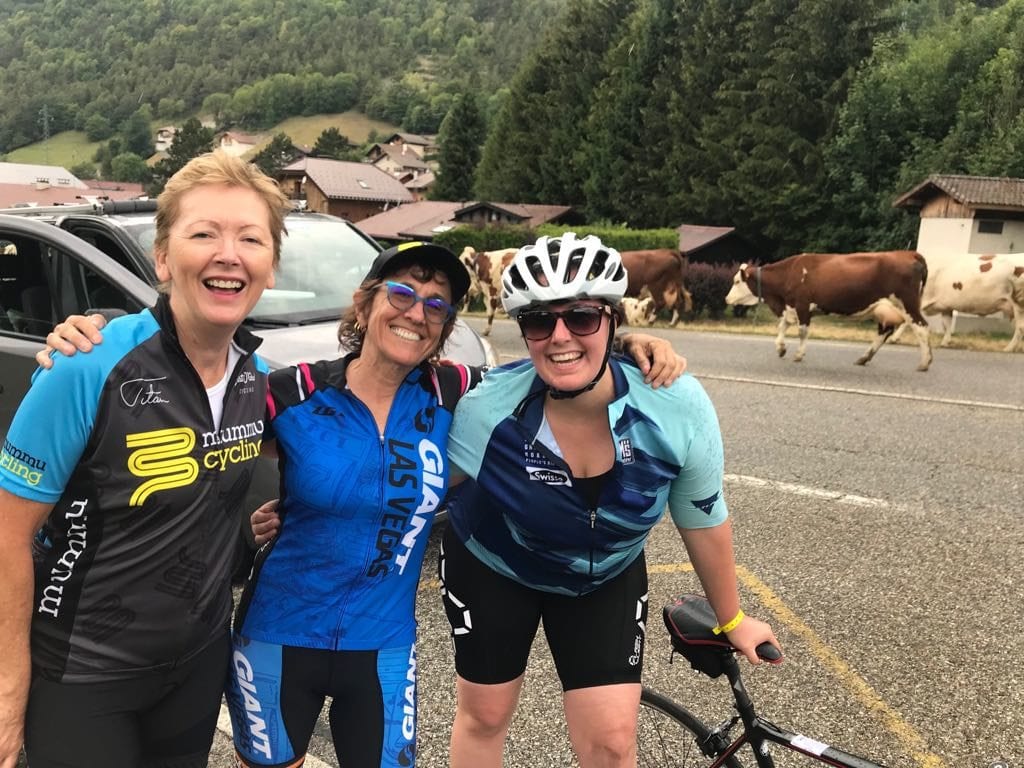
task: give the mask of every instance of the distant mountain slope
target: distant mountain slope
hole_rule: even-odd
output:
[[[213,93],[232,95],[240,87],[283,73],[294,75],[350,75],[357,89],[352,107],[362,108],[376,99],[376,117],[394,120],[394,98],[401,102],[403,92],[417,88],[423,110],[452,93],[472,84],[489,94],[508,82],[523,57],[538,42],[538,33],[564,5],[566,0],[321,0],[290,3],[273,0],[95,0],[87,4],[67,0],[7,0],[0,8],[0,153],[69,128],[82,129],[90,116],[101,115],[117,125],[144,103],[151,106],[156,117],[163,111],[194,111]]]
[[[258,148],[269,142],[277,133],[285,133],[297,144],[313,146],[322,131],[330,127],[335,127],[354,143],[360,144],[366,140],[372,129],[384,135],[398,130],[398,126],[368,118],[363,113],[347,112],[338,114],[326,114],[289,118],[258,133],[264,139]],[[66,131],[54,135],[46,142],[41,141],[23,146],[6,154],[6,162],[35,164],[58,165],[70,168],[80,163],[91,161],[101,142],[89,142],[84,133],[77,131]],[[183,120],[173,121],[180,125]]]

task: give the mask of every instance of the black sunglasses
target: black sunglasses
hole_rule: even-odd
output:
[[[525,339],[535,341],[547,339],[553,334],[558,320],[562,320],[569,331],[575,336],[587,336],[598,332],[603,316],[612,314],[608,306],[578,306],[562,312],[556,312],[533,310],[520,313],[517,318],[518,324]]]
[[[455,311],[452,306],[442,299],[437,297],[423,297],[419,295],[410,287],[401,283],[387,281],[383,285],[386,289],[388,302],[396,309],[406,312],[419,302],[423,303],[424,316],[429,321],[435,324],[444,324],[455,315]]]

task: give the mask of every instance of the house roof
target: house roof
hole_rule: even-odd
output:
[[[356,226],[366,234],[376,239],[392,240],[411,239],[431,240],[433,236],[454,226],[453,217],[462,204],[443,201],[419,201],[402,205],[355,222]]]
[[[419,190],[428,188],[436,181],[436,177],[433,171],[427,170],[420,173],[415,177],[403,182],[406,188],[412,190]]]
[[[282,169],[282,173],[290,175],[302,173],[329,199],[343,199],[403,203],[412,201],[412,194],[395,177],[371,164],[320,158],[304,157]]]
[[[225,131],[218,135],[218,142],[226,138],[240,144],[248,144],[254,146],[262,141],[261,137],[237,131]]]
[[[388,137],[385,143],[390,143],[396,140],[402,141],[408,144],[412,144],[422,146],[430,146],[433,139],[417,134],[400,132],[396,132]]]
[[[378,162],[386,156],[394,162],[398,164],[403,168],[418,170],[425,170],[429,167],[419,155],[414,150],[403,151],[404,147],[399,145],[389,144],[378,144],[377,146],[381,151],[382,155],[374,162]]]
[[[461,213],[483,206],[505,210],[514,209],[526,214],[524,223],[534,227],[556,219],[572,210],[570,206],[563,206],[491,203],[472,203],[440,201],[419,201],[402,205],[354,223],[365,233],[377,239],[390,240],[413,239],[430,240],[437,234],[462,224],[457,218]]]
[[[135,197],[141,196],[145,194],[145,189],[143,183],[133,182],[110,181],[102,180],[85,180],[85,183],[90,190],[95,190],[107,194],[114,192],[121,193]],[[115,199],[127,199],[122,196]]]
[[[142,195],[141,185],[121,185],[124,186],[139,186],[139,191],[129,190],[86,189],[50,186],[44,189],[37,189],[35,185],[11,184],[0,184],[0,208],[19,207],[25,205],[68,205],[107,200],[124,200],[136,198]]]
[[[85,184],[66,169],[60,166],[14,163],[0,163],[0,184],[29,185],[34,185],[40,180],[45,180],[53,187],[75,188],[82,189],[86,188]]]
[[[921,208],[930,199],[940,194],[945,194],[962,204],[974,208],[1024,209],[1024,179],[1015,178],[933,174],[920,184],[894,201],[893,207],[902,208]]]
[[[535,227],[556,219],[571,211],[571,206],[510,203],[480,201],[464,203],[462,208],[457,211],[455,218],[461,219],[479,208],[489,208],[505,213],[510,216],[520,219],[522,224],[526,226]]]
[[[735,227],[721,227],[683,224],[675,229],[679,234],[679,249],[681,253],[686,254],[698,251],[735,232]]]

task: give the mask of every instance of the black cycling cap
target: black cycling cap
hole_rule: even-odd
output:
[[[441,246],[419,241],[413,241],[400,244],[382,251],[373,262],[365,279],[380,279],[392,274],[412,264],[418,264],[440,270],[448,277],[452,293],[451,304],[456,307],[468,292],[470,285],[469,274],[466,267],[453,252]]]

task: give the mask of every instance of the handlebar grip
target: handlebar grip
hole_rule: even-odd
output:
[[[757,646],[756,651],[757,655],[762,659],[770,663],[781,663],[783,657],[780,651],[773,645],[770,643],[766,642]]]

